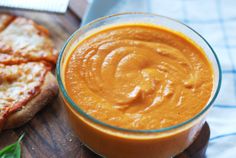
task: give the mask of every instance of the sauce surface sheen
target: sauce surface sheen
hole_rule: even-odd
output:
[[[204,108],[210,98],[213,86],[213,75],[212,68],[202,49],[196,45],[189,39],[183,35],[158,26],[139,24],[126,24],[118,26],[114,26],[101,30],[90,35],[80,42],[67,59],[64,72],[64,81],[67,92],[74,102],[88,114],[99,120],[111,125],[129,129],[158,129],[172,126],[190,119]]]

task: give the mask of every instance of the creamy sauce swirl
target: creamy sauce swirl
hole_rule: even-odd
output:
[[[202,50],[191,41],[181,34],[176,33],[159,27],[139,24],[130,24],[108,28],[91,35],[78,44],[76,48],[71,54],[68,60],[65,72],[65,78],[66,88],[69,94],[76,103],[87,113],[100,120],[109,124],[125,128],[134,129],[156,129],[178,124],[189,119],[201,111],[206,104],[211,95],[213,83],[213,76],[210,64],[204,55]]]

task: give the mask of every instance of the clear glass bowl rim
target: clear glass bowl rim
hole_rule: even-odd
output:
[[[137,133],[143,134],[148,133],[158,133],[173,130],[179,128],[192,122],[197,119],[205,113],[212,106],[214,102],[217,97],[220,90],[222,79],[222,72],[219,60],[215,52],[206,39],[205,39],[196,31],[187,25],[177,20],[164,16],[156,14],[151,13],[135,12],[126,12],[124,13],[120,13],[102,17],[95,20],[83,26],[78,29],[69,37],[60,51],[56,66],[56,75],[59,87],[60,90],[63,96],[72,108],[85,118],[95,123],[120,132]],[[97,22],[105,20],[109,18],[121,16],[126,15],[135,15],[145,16],[146,15],[160,17],[164,19],[167,19],[178,23],[189,29],[199,36],[207,45],[210,49],[214,56],[217,63],[217,67],[219,72],[219,78],[215,93],[214,92],[213,96],[206,106],[196,115],[190,119],[176,125],[164,128],[159,129],[145,130],[136,130],[123,128],[114,126],[101,121],[89,115],[85,112],[71,99],[67,93],[62,81],[61,76],[61,72],[60,70],[62,57],[64,52],[67,45],[75,35],[83,29],[92,25]]]

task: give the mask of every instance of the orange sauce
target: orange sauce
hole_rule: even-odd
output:
[[[202,49],[187,37],[179,33],[153,25],[141,23],[137,24],[125,24],[113,26],[108,26],[91,31],[84,35],[78,43],[75,42],[75,48],[69,51],[64,59],[62,69],[63,79],[63,83],[69,96],[84,112],[98,120],[113,126],[135,130],[139,130],[160,129],[178,124],[192,118],[204,108],[208,101],[211,95],[213,86],[213,70]],[[168,158],[173,157],[188,147],[194,140],[203,124],[206,113],[197,119],[177,128],[170,129],[163,132],[145,133],[139,133],[111,128],[100,124],[85,117],[79,112],[62,96],[68,115],[69,121],[82,142],[97,153],[105,157],[112,158],[141,158],[145,157],[154,158]]]
[[[143,24],[126,24],[122,25],[109,27],[91,34],[79,43],[76,48],[72,51],[66,62],[64,79],[66,90],[75,103],[81,107],[86,113],[101,121],[111,125],[129,129],[145,130],[150,129],[158,129],[173,126],[185,121],[191,118],[202,110],[210,98],[213,86],[213,74],[211,66],[204,54],[203,50],[182,34],[163,28],[155,26]]]

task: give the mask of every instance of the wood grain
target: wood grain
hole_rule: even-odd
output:
[[[25,136],[22,142],[22,158],[66,158],[64,157],[72,158],[93,158],[100,157],[95,154],[82,145],[78,138],[73,133],[70,127],[67,122],[65,111],[59,98],[55,98],[52,102],[38,113],[30,122],[23,126],[17,129],[13,130],[9,130],[5,131],[0,134],[0,148],[10,144],[16,141],[22,133],[25,133]],[[11,10],[0,8],[0,12],[5,12],[21,16],[24,16],[32,19],[48,28],[51,34],[53,40],[57,49],[60,50],[63,45],[65,41],[75,30],[79,28],[80,24],[80,20],[70,9],[64,15],[60,14],[26,11],[22,11]],[[197,150],[190,150],[191,153]],[[182,155],[183,157],[178,158],[182,158],[187,155]],[[197,149],[194,146],[193,149]]]

